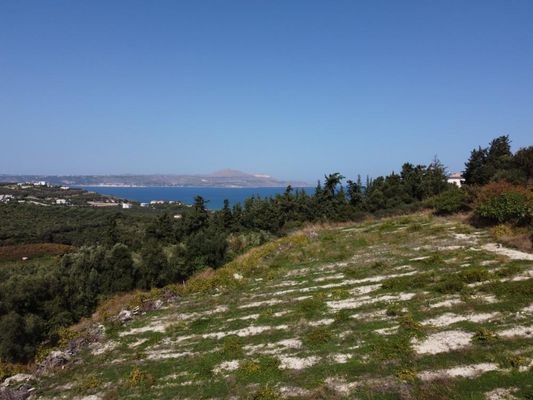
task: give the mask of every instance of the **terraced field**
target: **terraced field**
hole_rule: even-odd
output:
[[[317,399],[328,398],[383,399],[495,399],[533,398],[533,255],[512,251],[491,243],[486,233],[455,222],[423,216],[397,218],[361,224],[309,229],[258,248],[213,274],[205,274],[176,289],[180,296],[157,310],[144,313],[125,323],[110,323],[105,326],[105,339],[79,355],[62,370],[37,380],[32,399],[171,399],[242,398],[265,399],[288,398]]]

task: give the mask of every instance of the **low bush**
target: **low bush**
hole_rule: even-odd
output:
[[[304,343],[309,346],[314,347],[318,347],[326,344],[332,340],[333,336],[329,329],[325,327],[317,327],[310,330],[305,334],[304,339]]]
[[[468,210],[469,207],[465,193],[462,189],[454,186],[454,187],[436,196],[429,201],[430,205],[434,208],[436,215],[445,215]]]
[[[465,283],[473,283],[485,281],[490,279],[491,275],[487,269],[482,267],[469,267],[459,273],[459,278]]]
[[[315,317],[319,317],[325,314],[327,307],[323,297],[320,294],[316,294],[312,297],[304,300],[299,303],[298,307],[298,311],[303,314],[305,318],[310,319]]]
[[[517,186],[504,182],[495,182],[485,186],[479,191],[475,206],[475,214],[481,219],[491,223],[500,223],[526,224],[531,222],[533,217],[533,194],[527,189],[523,187]]]
[[[127,383],[131,386],[143,385],[148,386],[152,386],[154,383],[154,379],[152,375],[144,371],[137,367],[133,368],[128,377]]]
[[[435,286],[435,290],[440,293],[445,294],[458,293],[464,288],[464,284],[462,280],[457,276],[450,276],[445,278],[439,282]]]
[[[484,344],[496,341],[499,337],[494,332],[486,328],[482,327],[477,330],[472,339],[475,342],[482,344]]]

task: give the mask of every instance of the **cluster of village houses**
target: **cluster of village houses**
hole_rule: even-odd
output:
[[[0,204],[6,204],[15,201],[19,203],[27,203],[44,206],[55,205],[71,205],[71,202],[65,198],[49,198],[43,199],[32,195],[19,198],[15,195],[11,194],[0,194]],[[17,183],[16,185],[8,186],[8,188],[15,189],[29,189],[37,187],[43,187],[58,188],[65,191],[71,188],[67,186],[54,186],[45,181],[33,182]],[[125,209],[132,208],[132,204],[127,202],[119,201],[115,201],[113,198],[106,201],[88,201],[87,204],[94,207],[107,207],[111,206],[113,207],[120,206]]]
[[[71,205],[70,200],[63,198],[50,198],[44,199],[33,196],[25,196],[21,199],[12,194],[0,194],[0,204],[5,204],[9,202],[14,201],[21,203],[28,203],[45,206],[54,205]],[[129,202],[117,200],[110,198],[103,201],[88,201],[87,205],[94,207],[120,207],[124,209],[131,209],[134,205]],[[8,186],[8,188],[17,189],[28,189],[38,187],[57,187],[63,190],[68,190],[71,188],[67,186],[55,186],[43,181],[36,182],[17,183],[16,185]],[[182,205],[184,204],[178,201],[151,200],[153,201],[140,203],[140,207],[148,207],[157,205],[172,204]]]

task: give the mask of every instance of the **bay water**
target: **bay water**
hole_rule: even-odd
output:
[[[243,204],[245,199],[252,196],[259,197],[271,197],[284,192],[286,187],[238,188],[200,187],[122,187],[100,186],[84,186],[83,189],[94,192],[139,202],[144,203],[148,203],[153,200],[176,201],[180,201],[187,204],[192,204],[196,196],[201,196],[206,200],[208,209],[217,210],[222,208],[224,200],[228,199],[231,206],[237,203]],[[310,188],[297,188],[305,190],[308,193],[312,193]]]

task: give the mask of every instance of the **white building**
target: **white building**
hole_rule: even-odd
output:
[[[57,205],[65,205],[67,204],[67,200],[65,199],[56,199],[56,201],[55,201]]]
[[[125,209],[130,209],[132,208],[132,204],[128,203],[121,203],[122,208]]]
[[[455,184],[456,186],[461,187],[464,182],[464,179],[461,173],[457,172],[449,175],[447,181],[449,183]]]

